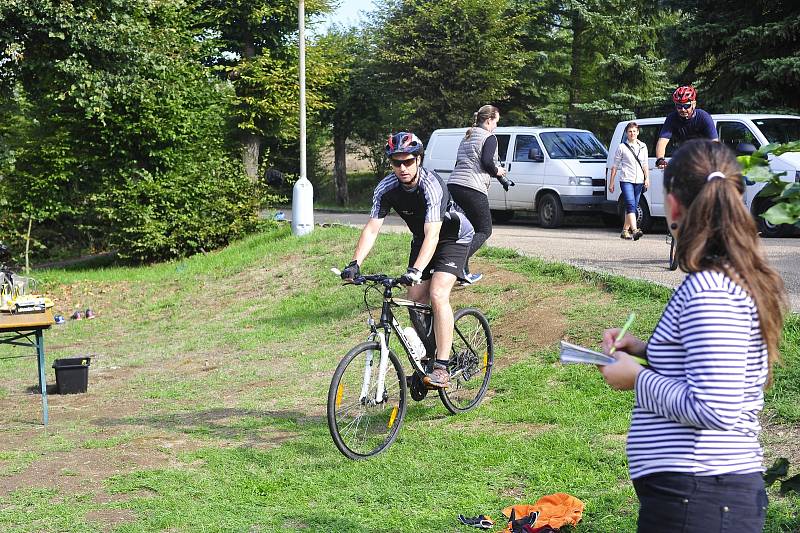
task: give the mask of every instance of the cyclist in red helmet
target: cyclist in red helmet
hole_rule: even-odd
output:
[[[405,221],[412,234],[411,248],[407,271],[403,276],[403,282],[409,286],[408,295],[410,300],[432,303],[436,349],[434,369],[423,380],[428,386],[446,389],[449,385],[449,373],[447,369],[453,339],[454,317],[449,295],[456,282],[462,277],[474,231],[472,226],[462,211],[456,207],[441,177],[434,171],[425,170],[420,165],[424,145],[414,133],[400,132],[390,136],[385,147],[385,154],[394,170],[376,186],[369,220],[363,229],[351,262],[343,269],[341,277],[346,280],[360,276],[360,266],[373,247],[385,218],[392,208]]]
[[[667,164],[665,158],[667,144],[673,139],[679,142],[697,138],[703,138],[716,141],[718,137],[712,117],[704,110],[696,108],[697,92],[692,85],[678,87],[674,92],[672,98],[676,109],[668,115],[662,128],[655,148],[656,166],[661,169],[665,168]]]

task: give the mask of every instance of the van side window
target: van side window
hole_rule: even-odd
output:
[[[650,157],[653,157],[655,153],[655,145],[661,128],[661,124],[652,124],[650,125],[640,125],[639,128],[640,132],[639,133],[638,139],[646,145]],[[620,143],[625,142],[628,138],[623,130]]]
[[[735,151],[737,146],[741,143],[748,143],[754,145],[757,149],[760,144],[753,134],[745,124],[739,122],[729,121],[721,121],[717,123],[718,138],[720,142],[728,146]]]
[[[541,154],[541,149],[534,135],[516,135],[515,148],[513,161],[518,162],[529,162],[534,160],[529,158],[529,153],[531,148],[537,148]]]
[[[510,138],[510,134],[495,134],[498,144],[498,153],[499,161],[503,162],[506,160]]]

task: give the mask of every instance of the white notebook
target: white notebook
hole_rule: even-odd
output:
[[[605,365],[614,363],[617,360],[613,357],[600,352],[567,342],[562,340],[560,343],[560,359],[562,363],[569,364],[582,363],[586,364]]]

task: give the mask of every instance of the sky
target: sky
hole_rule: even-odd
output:
[[[372,2],[364,0],[339,0],[339,7],[334,13],[323,20],[320,29],[323,31],[333,24],[341,25],[347,27],[358,25],[362,19],[360,12],[364,12],[368,11],[373,7]]]

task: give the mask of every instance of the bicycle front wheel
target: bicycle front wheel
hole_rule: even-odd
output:
[[[393,352],[389,350],[389,361],[382,391],[378,390],[380,354],[380,345],[374,341],[355,346],[340,362],[331,381],[327,403],[327,417],[330,433],[337,448],[347,457],[354,460],[364,459],[376,455],[390,446],[397,437],[403,421],[406,409],[407,388],[405,376],[400,361]]]
[[[471,308],[457,310],[454,317],[454,335],[450,361],[448,367],[450,374],[450,387],[438,390],[441,400],[447,409],[454,414],[468,411],[476,407],[484,397],[488,388],[493,365],[493,341],[488,321],[479,310]]]

